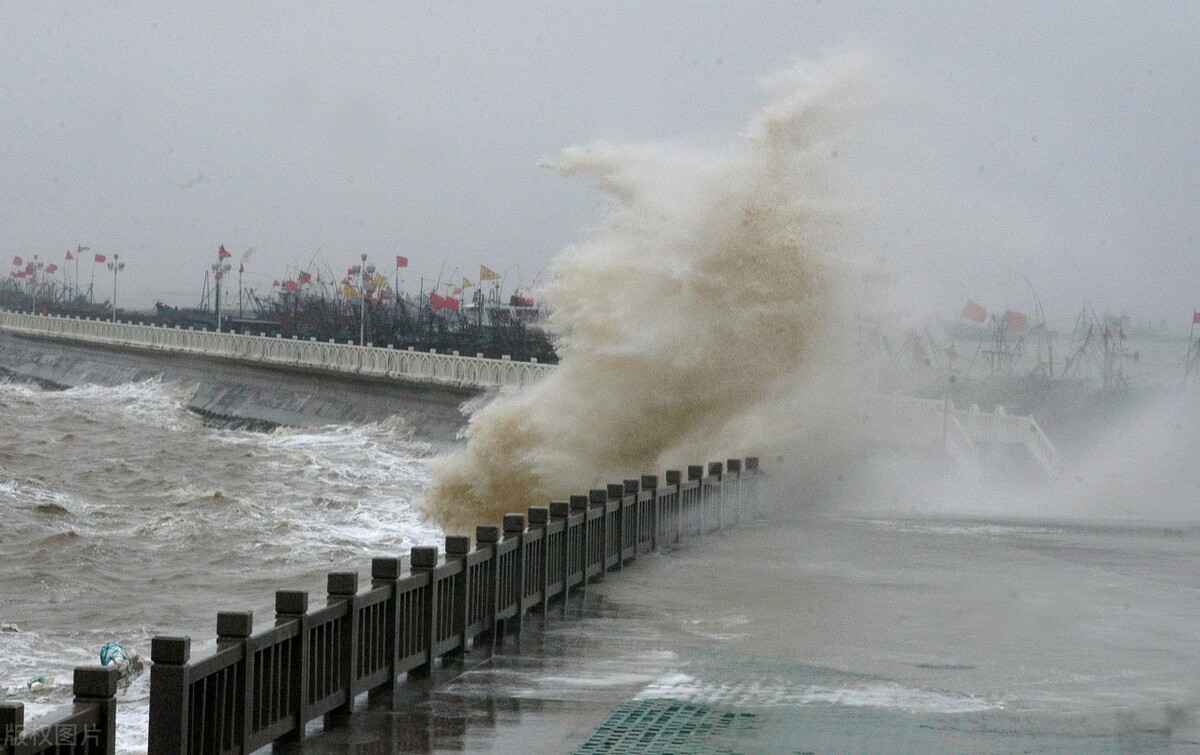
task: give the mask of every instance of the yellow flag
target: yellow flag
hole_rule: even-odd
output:
[[[385,276],[377,272],[373,275],[371,283],[372,287],[377,290],[385,290],[389,288],[389,279]]]
[[[356,298],[360,296],[358,289],[347,282],[344,281],[342,291],[343,297],[348,298]]]
[[[494,271],[482,265],[480,267],[480,276],[481,281],[492,280],[499,280],[502,276]]]
[[[468,279],[464,277],[462,280],[461,288],[465,290],[466,288],[473,287],[475,284]]]

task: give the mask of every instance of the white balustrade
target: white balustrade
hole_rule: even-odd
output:
[[[1052,473],[1057,471],[1059,463],[1058,451],[1042,430],[1034,418],[1028,416],[1010,415],[1001,406],[992,412],[981,412],[977,406],[965,411],[957,409],[951,401],[901,396],[877,396],[866,401],[859,415],[867,432],[886,442],[933,447],[940,445],[954,459],[961,462],[976,459],[979,446],[1013,444],[1023,446],[1045,470]]]
[[[66,317],[37,315],[0,311],[0,329],[22,335],[225,358],[259,364],[328,371],[351,375],[477,388],[519,387],[537,380],[553,371],[554,365],[411,351],[272,337],[202,331]]]

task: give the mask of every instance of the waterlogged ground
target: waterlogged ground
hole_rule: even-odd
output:
[[[856,752],[1020,753],[1194,752],[1200,749],[1200,649],[1193,640],[1200,617],[1200,527],[941,518],[907,519],[824,514],[774,520],[687,544],[677,552],[650,557],[597,585],[564,616],[553,614],[543,629],[506,645],[490,660],[481,655],[387,706],[365,709],[346,727],[310,739],[309,752],[694,752],[707,753]]]

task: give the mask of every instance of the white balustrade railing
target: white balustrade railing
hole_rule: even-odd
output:
[[[978,445],[1014,444],[1024,446],[1043,468],[1052,473],[1058,469],[1059,459],[1058,451],[1044,433],[1034,418],[1028,416],[1008,415],[1001,406],[992,412],[981,412],[977,406],[965,411],[957,409],[951,401],[900,396],[877,396],[865,402],[860,416],[871,432],[883,440],[926,446],[941,444],[945,451],[957,460],[962,461],[976,457]]]
[[[275,336],[259,336],[66,317],[37,315],[0,311],[0,329],[24,335],[233,359],[258,364],[327,371],[351,375],[477,388],[518,387],[534,382],[554,369],[553,365],[416,351],[284,338]]]

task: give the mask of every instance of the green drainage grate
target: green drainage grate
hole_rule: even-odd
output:
[[[730,739],[719,735],[746,732],[754,727],[756,715],[752,713],[735,712],[675,701],[653,699],[629,701],[620,705],[576,751],[576,755],[591,755],[595,753],[685,753],[697,755],[730,755],[738,751],[729,746]]]

